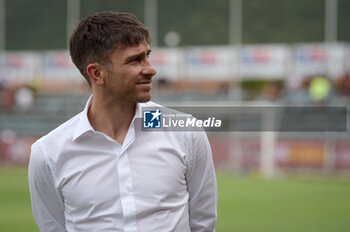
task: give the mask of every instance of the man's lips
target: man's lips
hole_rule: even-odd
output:
[[[140,84],[142,85],[144,84],[148,85],[146,84],[150,84],[153,82],[150,80],[146,80],[144,81],[140,81],[135,84],[141,85]]]
[[[140,81],[142,82],[137,82],[136,85],[141,87],[152,88],[152,82],[150,81]]]

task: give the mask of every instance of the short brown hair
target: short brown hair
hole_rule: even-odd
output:
[[[109,57],[115,49],[122,49],[130,46],[137,45],[143,42],[151,43],[150,42],[149,30],[132,14],[128,13],[114,12],[109,11],[107,12],[99,12],[89,16],[80,22],[70,38],[69,45],[70,54],[73,62],[88,82],[91,87],[91,81],[86,71],[86,68],[88,64],[95,62],[101,63],[105,65],[109,64]]]

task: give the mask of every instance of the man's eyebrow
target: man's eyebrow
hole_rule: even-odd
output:
[[[134,59],[136,59],[144,56],[145,53],[143,52],[141,52],[127,57],[125,58],[125,62],[128,62]],[[150,48],[147,52],[147,56],[148,55],[151,53],[151,49]]]

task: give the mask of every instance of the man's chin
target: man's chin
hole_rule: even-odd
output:
[[[139,97],[137,102],[142,103],[147,102],[151,100],[152,96],[153,95],[149,94],[146,96]]]

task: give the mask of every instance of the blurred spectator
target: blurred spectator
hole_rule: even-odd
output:
[[[261,95],[260,100],[275,101],[276,101],[280,100],[283,95],[284,91],[284,86],[282,81],[272,81],[265,84]]]
[[[284,101],[289,105],[311,105],[312,103],[308,91],[310,84],[310,79],[308,78],[304,78],[300,83],[299,87],[295,89],[288,89],[288,90],[284,98]]]
[[[301,85],[303,81],[303,76],[297,73],[293,73],[293,72],[286,77],[285,86],[287,90],[294,90],[298,89]]]
[[[24,164],[28,162],[28,158],[26,154],[27,154],[26,149],[27,145],[26,141],[22,138],[16,138],[12,144],[9,148],[9,157],[11,161],[17,164]]]
[[[325,105],[329,99],[330,92],[331,86],[330,82],[326,78],[319,76],[312,78],[312,79],[310,83],[309,90],[309,94],[314,104],[319,105]]]
[[[1,92],[1,104],[1,108],[3,112],[9,112],[11,111],[13,106],[15,102],[14,96],[14,92],[15,92],[13,88],[4,88]]]
[[[171,84],[167,79],[163,78],[158,78],[157,83],[157,90],[159,94],[160,95],[164,95],[169,94],[170,86]]]
[[[33,79],[29,82],[28,87],[33,91],[31,92],[35,95],[38,93],[39,89],[39,83],[38,78],[35,78]]]
[[[171,100],[175,97],[176,97],[176,92],[173,86],[173,82],[170,81],[162,77],[158,77],[160,78],[157,78],[155,83],[155,87],[152,91],[152,92],[154,99]]]
[[[29,87],[25,86],[20,88],[15,92],[15,99],[16,105],[21,109],[19,110],[25,111],[25,112],[29,110],[32,105],[34,101],[34,95],[32,89]]]
[[[11,147],[15,142],[17,137],[15,132],[11,130],[2,130],[4,131],[0,131],[0,161],[7,161],[11,159],[10,151]]]
[[[342,77],[338,82],[336,85],[336,87],[337,91],[340,96],[341,100],[344,104],[349,104],[350,102],[350,73],[348,73]]]
[[[222,82],[219,86],[215,93],[216,97],[223,98],[224,98],[229,96],[229,92],[230,86],[228,82]]]

